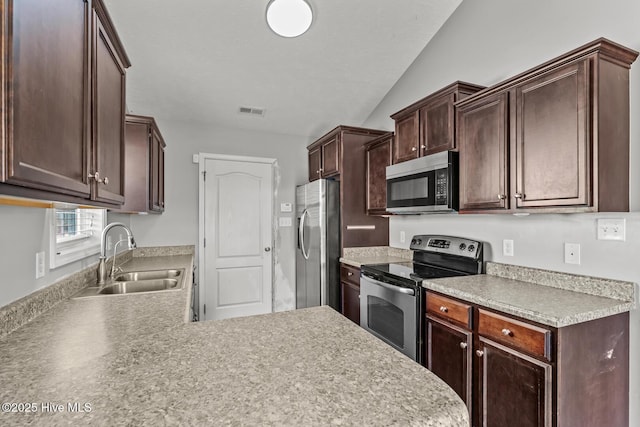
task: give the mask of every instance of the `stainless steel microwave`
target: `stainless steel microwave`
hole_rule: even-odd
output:
[[[386,167],[387,203],[387,211],[393,213],[404,214],[440,213],[458,211],[458,152],[447,151],[422,157]]]

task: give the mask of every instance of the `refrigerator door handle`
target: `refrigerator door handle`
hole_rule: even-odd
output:
[[[305,251],[304,231],[305,219],[308,213],[307,209],[305,209],[302,214],[299,225],[298,233],[299,237],[300,245],[303,257],[307,260],[309,259],[309,254]]]

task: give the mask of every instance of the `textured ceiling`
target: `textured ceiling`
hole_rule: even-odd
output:
[[[127,76],[127,103],[129,112],[169,119],[219,124],[229,127],[314,137],[319,136],[339,124],[360,125],[388,92],[462,0],[308,0],[316,14],[310,31],[298,38],[286,39],[273,34],[266,25],[265,10],[268,0],[104,0],[132,63]],[[266,108],[265,116],[247,116],[237,113],[240,106]]]

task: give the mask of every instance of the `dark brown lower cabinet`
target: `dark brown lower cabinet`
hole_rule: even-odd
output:
[[[514,426],[525,427],[552,427],[552,404],[551,400],[552,382],[552,366],[517,351],[485,339],[481,337],[479,347],[476,351],[476,356],[480,358],[479,381],[480,399],[479,410],[480,416],[479,425],[486,427],[510,427]]]
[[[511,316],[428,291],[426,295],[425,339],[426,367],[446,382],[466,403],[471,413],[472,427],[629,427],[629,313],[623,313],[559,328],[550,327]]]
[[[360,323],[360,286],[359,282],[360,276],[360,269],[346,264],[341,264],[340,286],[341,290],[341,313],[350,320],[359,325]]]
[[[360,325],[360,287],[349,283],[341,282],[342,314],[357,324]]]
[[[467,406],[471,409],[472,373],[472,362],[473,336],[472,332],[446,322],[427,316],[427,329],[426,352],[427,368],[443,380],[460,396]]]

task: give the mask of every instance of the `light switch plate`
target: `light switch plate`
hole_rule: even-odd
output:
[[[574,243],[564,243],[564,262],[568,264],[580,264],[580,244]]]
[[[195,164],[199,163],[199,155],[197,154],[193,154],[192,161]]]
[[[400,231],[400,243],[404,243],[406,239],[406,236],[405,231]]]
[[[626,237],[625,234],[626,228],[625,219],[617,219],[601,218],[597,220],[597,240],[608,240],[625,241]]]
[[[292,218],[290,217],[280,217],[279,220],[279,226],[282,227],[291,227],[292,225]]]

